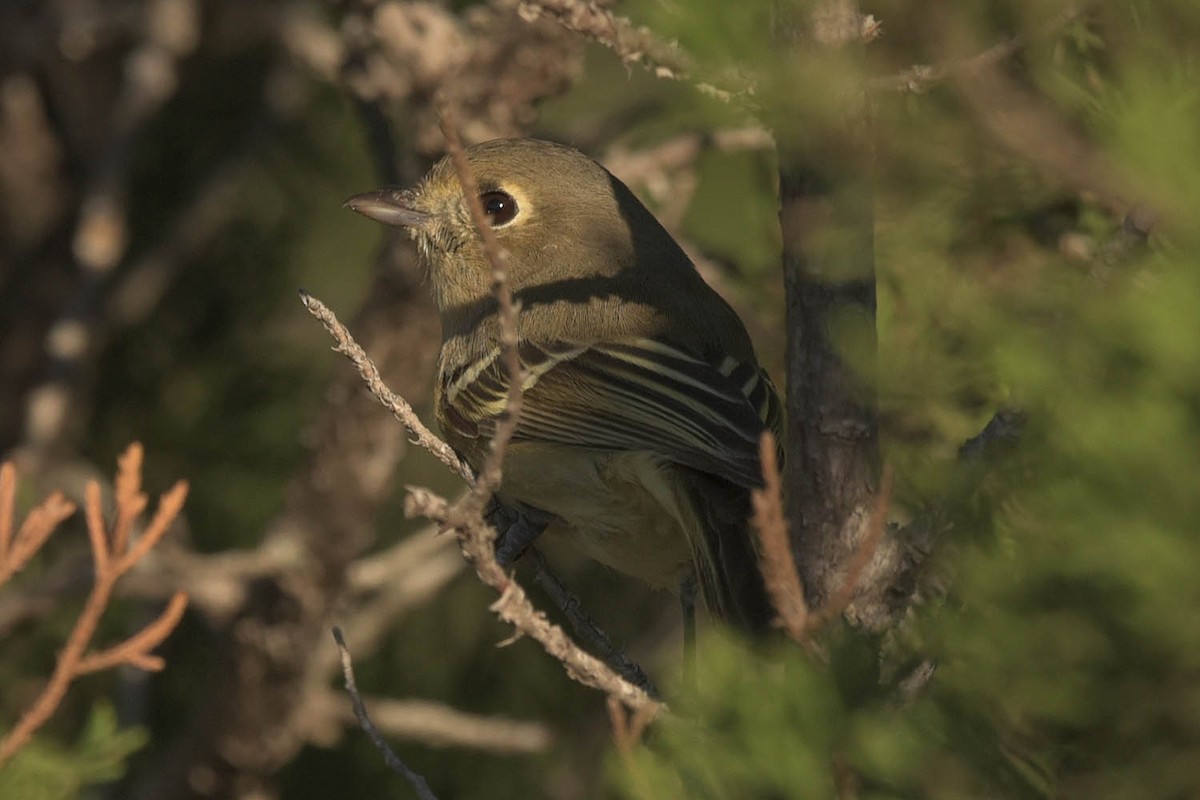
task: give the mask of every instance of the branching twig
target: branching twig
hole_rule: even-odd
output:
[[[554,742],[554,733],[548,723],[466,713],[439,702],[416,699],[399,699],[369,696],[361,698],[370,709],[371,720],[377,730],[391,740],[400,739],[417,743],[424,748],[460,748],[502,755],[535,754],[547,752]],[[329,692],[327,696],[317,698],[314,703],[323,720],[331,720],[341,724],[354,724],[357,718],[352,709],[344,708],[342,696]],[[318,707],[335,701],[337,710],[326,714]]]
[[[158,511],[137,542],[129,545],[134,524],[147,505],[147,496],[141,492],[142,448],[134,442],[118,460],[115,517],[110,527],[104,524],[100,486],[94,480],[87,485],[85,514],[96,574],[93,588],[66,642],[46,687],[9,733],[0,742],[0,768],[5,764],[55,712],[71,683],[84,674],[120,665],[128,665],[149,671],[162,670],[164,661],[151,653],[178,625],[187,604],[187,595],[176,592],[156,621],[122,642],[89,655],[85,653],[119,578],[133,568],[162,538],[181,511],[187,494],[187,483],[181,481],[160,498]],[[10,575],[38,549],[29,550],[30,542],[44,543],[56,525],[75,508],[56,494],[32,511],[14,542],[11,537],[12,488],[15,482],[11,465],[0,466],[0,539],[0,562],[5,565],[0,574]]]
[[[15,538],[13,536],[13,519],[16,484],[16,471],[11,463],[0,464],[0,585],[4,584],[12,575],[21,570],[33,555],[38,551],[60,523],[74,513],[76,506],[65,498],[61,493],[56,492],[29,511]]]
[[[575,645],[558,626],[553,625],[533,607],[524,592],[496,562],[492,542],[496,534],[479,515],[451,514],[451,506],[445,499],[425,489],[412,487],[406,502],[406,510],[411,515],[419,514],[455,530],[466,558],[482,581],[500,592],[502,597],[491,607],[500,617],[543,645],[547,652],[562,662],[570,675],[581,683],[616,696],[635,709],[644,705],[661,708],[645,690],[625,680],[611,668]],[[301,292],[308,310],[322,322],[340,344],[336,349],[351,359],[362,376],[378,375],[378,371],[332,312],[320,300]],[[440,448],[454,452],[419,422],[405,401],[392,393],[382,383],[367,380],[369,390],[405,424],[412,423],[411,430],[422,445],[428,436],[433,442],[435,456]],[[396,409],[402,405],[411,416],[402,416]],[[470,475],[469,467],[463,464],[461,469]]]
[[[386,764],[394,771],[408,781],[421,800],[437,800],[425,779],[406,765],[391,749],[371,721],[356,685],[351,658],[340,628],[335,626],[332,632],[339,652],[346,689],[351,698],[355,713],[360,725],[374,744],[382,753]]]
[[[686,80],[695,69],[694,60],[674,43],[664,41],[647,28],[636,26],[627,18],[619,16],[589,0],[522,0],[518,9],[522,16],[531,21],[541,16],[553,19],[567,29],[581,34],[613,51],[623,62],[640,64],[651,70],[658,77],[679,80]]]

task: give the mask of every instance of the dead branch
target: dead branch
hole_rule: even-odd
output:
[[[462,461],[450,446],[440,439],[420,420],[412,406],[401,396],[392,392],[383,381],[378,369],[329,308],[303,289],[298,292],[307,311],[320,321],[338,344],[334,349],[351,360],[368,389],[384,406],[414,437],[414,443],[427,450],[451,470],[468,482],[474,482],[474,474],[469,465]]]
[[[354,711],[360,725],[383,755],[385,763],[394,771],[407,780],[421,800],[437,800],[435,796],[423,777],[412,770],[395,754],[372,723],[356,685],[351,658],[340,628],[334,626],[333,633],[341,658],[342,668],[346,689],[352,700]]]
[[[581,34],[611,50],[626,64],[639,64],[650,70],[658,77],[685,81],[695,70],[694,60],[673,43],[664,41],[645,27],[636,26],[627,18],[616,15],[591,0],[521,0],[517,9],[523,18],[530,21],[542,17],[553,19],[568,30]]]
[[[416,699],[399,699],[369,696],[362,697],[364,703],[370,710],[371,721],[380,733],[392,740],[399,739],[434,748],[459,748],[504,755],[522,755],[542,753],[549,749],[555,738],[551,729],[545,723],[466,713],[440,703]],[[339,734],[343,725],[357,725],[357,719],[352,708],[347,708],[343,697],[330,691],[325,699],[318,695],[313,701],[317,707],[336,702],[336,709],[331,713],[318,709],[320,718],[335,720]]]
[[[518,350],[518,334],[519,304],[514,302],[508,278],[508,259],[486,218],[472,171],[456,127],[454,113],[444,100],[439,109],[440,124],[457,177],[484,253],[492,269],[492,291],[498,302],[498,322],[501,357],[508,383],[505,411],[497,422],[489,447],[489,453],[477,475],[471,493],[460,502],[462,512],[480,515],[501,483],[501,470],[505,452],[519,422],[523,396],[523,373]]]
[[[502,595],[491,608],[501,618],[540,643],[548,653],[558,659],[572,677],[583,684],[616,696],[632,708],[644,706],[661,707],[646,691],[628,682],[603,662],[575,645],[558,626],[551,624],[542,613],[536,610],[524,592],[496,561],[493,543],[496,533],[483,519],[480,512],[468,513],[462,502],[453,506],[444,499],[427,490],[413,487],[406,501],[406,512],[410,515],[419,514],[455,530],[465,556],[482,581]],[[306,307],[325,324],[336,330],[335,339],[352,345],[338,350],[352,359],[362,374],[371,374],[372,369],[364,369],[358,359],[370,361],[331,311],[313,296],[304,294]]]
[[[187,595],[177,591],[159,617],[142,630],[122,642],[91,654],[86,652],[118,580],[133,567],[161,540],[181,512],[187,493],[187,484],[182,480],[160,498],[158,510],[138,540],[130,547],[132,528],[146,507],[148,497],[141,492],[142,447],[134,442],[119,459],[116,481],[116,510],[112,525],[104,525],[100,486],[95,480],[88,484],[85,513],[95,569],[95,581],[84,608],[71,631],[47,685],[11,731],[0,742],[0,768],[12,758],[57,709],[73,680],[88,673],[126,664],[149,672],[163,669],[164,661],[151,653],[177,626],[187,605]],[[56,495],[32,511],[11,549],[7,532],[11,531],[13,468],[8,463],[0,468],[0,512],[5,512],[0,524],[0,540],[4,545],[0,554],[5,565],[18,565],[5,573],[9,576],[34,553],[27,550],[29,541],[44,543],[57,524],[68,515],[62,511],[75,508]]]
[[[12,463],[6,462],[0,466],[0,585],[6,583],[12,575],[21,570],[40,549],[60,523],[74,513],[76,506],[57,491],[29,511],[14,539],[13,534],[13,521],[16,485],[16,470]]]
[[[788,524],[784,514],[782,485],[777,460],[776,440],[770,431],[764,431],[760,443],[760,451],[764,488],[753,490],[751,498],[753,510],[751,524],[758,537],[760,554],[759,563],[768,594],[779,617],[777,622],[796,643],[807,645],[810,620],[802,582],[791,551],[788,533]]]

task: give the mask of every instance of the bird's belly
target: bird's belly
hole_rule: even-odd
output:
[[[501,496],[545,510],[560,518],[546,530],[551,535],[562,534],[572,539],[589,557],[658,588],[676,588],[690,569],[692,553],[687,532],[696,525],[685,495],[670,475],[671,466],[648,451],[615,453],[524,442],[512,444],[506,456]]]

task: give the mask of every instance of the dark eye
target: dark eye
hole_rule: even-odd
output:
[[[489,191],[480,195],[480,199],[484,212],[488,216],[493,227],[500,227],[512,221],[519,211],[516,200],[506,192],[500,191]]]

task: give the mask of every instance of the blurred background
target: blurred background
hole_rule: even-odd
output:
[[[57,488],[78,500],[88,479],[111,483],[116,456],[134,439],[146,447],[145,485],[153,498],[182,477],[192,486],[183,519],[117,593],[96,642],[118,641],[147,624],[176,589],[192,598],[184,622],[159,650],[168,666],[154,675],[123,667],[77,681],[54,718],[0,775],[2,798],[411,797],[353,722],[328,629],[344,626],[367,702],[400,755],[444,797],[1193,797],[1200,793],[1200,581],[1200,436],[1200,102],[1200,8],[1193,2],[1068,3],[1027,0],[865,2],[862,43],[822,50],[804,27],[817,2],[399,2],[388,0],[7,0],[0,4],[0,452],[19,469],[18,511]],[[409,242],[341,208],[346,197],[381,185],[411,185],[444,150],[432,103],[439,91],[453,102],[466,141],[532,134],[580,147],[626,181],[693,256],[700,272],[737,307],[781,388],[787,343],[778,218],[776,142],[812,153],[838,153],[848,93],[868,107],[878,293],[878,353],[847,337],[843,352],[878,394],[883,460],[897,471],[891,522],[917,565],[899,617],[885,630],[825,630],[821,660],[790,648],[748,648],[712,632],[702,643],[700,692],[681,694],[677,602],[547,545],[551,562],[609,634],[656,677],[688,721],[657,724],[637,752],[615,753],[604,702],[527,640],[498,648],[511,632],[486,610],[494,596],[465,570],[453,542],[402,514],[406,484],[453,494],[459,485],[374,402],[297,298],[301,286],[336,310],[397,390],[427,416],[439,329]],[[91,559],[81,522],[72,518],[0,593],[0,730],[9,728],[40,691],[91,584]],[[693,57],[691,81],[657,77],[628,37],[575,31],[584,12],[625,16]],[[958,449],[1003,408],[1026,420],[1019,439],[964,461]],[[755,88],[727,102],[698,85]]]

